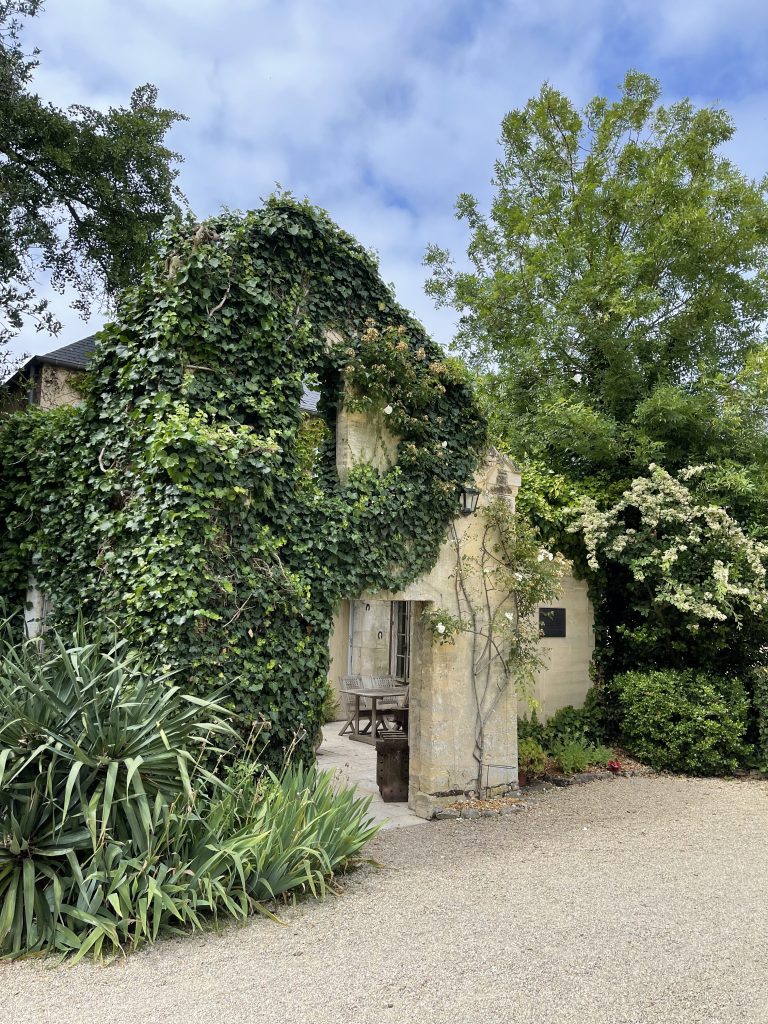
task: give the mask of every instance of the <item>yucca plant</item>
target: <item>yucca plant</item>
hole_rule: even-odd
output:
[[[67,642],[51,630],[42,641],[14,642],[9,622],[0,628],[0,956],[46,951],[100,956],[155,940],[162,933],[200,928],[222,914],[240,919],[255,911],[273,914],[268,904],[291,891],[323,895],[327,879],[358,852],[377,830],[367,816],[369,801],[335,787],[332,776],[299,766],[288,767],[280,777],[263,773],[255,762],[238,762],[224,781],[203,766],[237,739],[220,704],[187,695],[164,673],[148,673],[126,645],[80,622]]]
[[[198,877],[228,874],[232,890],[251,902],[254,909],[265,910],[264,904],[290,891],[324,895],[326,881],[341,866],[353,859],[379,829],[368,817],[370,798],[359,798],[353,789],[337,786],[332,772],[317,772],[314,767],[290,766],[279,777],[270,772],[260,777],[247,765],[238,765],[228,792],[211,806],[207,820],[212,835],[216,835],[216,845],[210,858],[201,850],[202,858],[194,866]],[[236,889],[239,880],[243,891]]]

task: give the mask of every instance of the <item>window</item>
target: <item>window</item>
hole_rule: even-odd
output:
[[[550,608],[539,608],[539,626],[542,637],[566,637],[566,608]]]
[[[392,619],[391,634],[392,638],[390,662],[392,675],[399,681],[403,683],[408,683],[410,674],[410,645],[411,603],[403,601],[392,602]]]

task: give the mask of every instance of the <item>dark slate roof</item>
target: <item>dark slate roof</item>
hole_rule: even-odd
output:
[[[53,365],[75,370],[85,370],[95,349],[96,339],[94,334],[78,341],[47,353],[34,356],[27,365]],[[300,405],[301,410],[310,413],[315,413],[317,409],[320,393],[309,389],[305,389]]]
[[[96,342],[96,336],[92,335],[78,341],[44,354],[37,355],[32,358],[31,363],[59,366],[75,370],[85,370],[94,351]]]

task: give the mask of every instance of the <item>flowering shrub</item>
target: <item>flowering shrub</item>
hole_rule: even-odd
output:
[[[765,559],[768,554],[768,545],[752,540],[726,510],[718,506],[699,504],[686,483],[705,467],[690,468],[673,477],[663,469],[651,464],[648,477],[637,478],[614,506],[601,513],[590,499],[585,499],[578,525],[583,532],[589,555],[589,564],[596,569],[601,557],[619,562],[627,567],[636,581],[646,583],[653,592],[655,601],[672,607],[697,620],[723,621],[742,616],[746,611],[761,612],[768,606]]]
[[[633,672],[617,677],[614,682],[623,712],[623,740],[628,749],[641,760],[655,768],[697,775],[713,775],[732,771],[740,765],[747,752],[744,740],[747,723],[748,700],[741,680],[721,678],[692,671],[668,671]]]
[[[434,641],[440,644],[455,644],[455,636],[463,630],[463,624],[461,619],[444,609],[428,612],[423,612],[425,625],[430,631]]]
[[[621,601],[614,636],[622,640],[630,651],[629,664],[707,665],[719,650],[732,658],[734,646],[746,650],[748,627],[754,627],[768,606],[766,575],[767,545],[753,539],[724,507],[703,502],[696,494],[696,484],[708,467],[689,467],[674,476],[652,463],[648,476],[636,478],[617,502],[602,512],[591,499],[582,499],[578,516],[570,529],[583,535],[590,567],[597,577],[611,569],[621,571],[621,590],[610,595],[614,605]],[[733,628],[739,630],[741,644],[733,645]]]

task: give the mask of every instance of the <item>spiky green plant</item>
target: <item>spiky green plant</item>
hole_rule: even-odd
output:
[[[367,818],[368,802],[334,786],[331,775],[299,766],[287,768],[280,777],[262,773],[254,762],[235,765],[225,782],[203,767],[203,759],[235,738],[221,705],[186,695],[163,674],[147,675],[125,645],[81,624],[68,642],[51,631],[43,641],[14,642],[7,622],[0,635],[0,953],[6,957],[41,951],[103,956],[120,948],[134,948],[165,933],[200,928],[220,915],[241,918],[255,911],[273,914],[268,904],[291,890],[323,895],[327,878],[359,851],[377,829]]]

